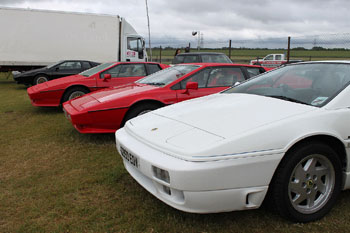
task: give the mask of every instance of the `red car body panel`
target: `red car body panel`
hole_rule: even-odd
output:
[[[189,89],[172,90],[172,87],[188,77],[208,67],[220,67],[224,66],[235,67],[259,67],[255,66],[234,64],[208,64],[202,63],[197,65],[201,67],[162,87],[138,83],[134,83],[122,86],[106,89],[85,95],[76,99],[65,102],[63,106],[66,116],[80,133],[113,133],[122,126],[125,120],[125,116],[130,108],[144,101],[150,101],[158,103],[164,106],[191,99],[219,92],[228,88],[229,86],[198,88],[197,90]]]
[[[107,79],[101,79],[100,76],[101,73],[111,68],[120,64],[135,64],[133,63],[142,64],[158,64],[162,70],[170,66],[169,65],[157,63],[147,62],[115,62],[114,65],[108,67],[93,75],[89,77],[86,77],[79,74],[65,77],[53,80],[33,86],[27,89],[27,92],[33,106],[48,106],[53,107],[62,104],[62,99],[64,94],[69,88],[76,87],[80,86],[86,88],[91,92],[101,89],[116,86],[123,85],[134,82],[144,77],[145,76],[126,77],[122,77]]]

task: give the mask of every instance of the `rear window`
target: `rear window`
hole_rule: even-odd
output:
[[[186,63],[196,63],[200,62],[199,57],[198,55],[177,55],[174,59],[173,64]]]
[[[202,55],[202,62],[207,63],[232,63],[232,62],[226,55],[220,54],[214,54],[210,55]]]

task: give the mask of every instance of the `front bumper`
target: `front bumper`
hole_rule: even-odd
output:
[[[120,126],[122,122],[124,116],[127,110],[126,108],[120,109],[114,109],[103,111],[105,110],[99,111],[86,111],[88,110],[80,111],[78,110],[68,101],[63,104],[63,109],[66,117],[80,133],[114,133]]]
[[[124,165],[127,170],[135,180],[147,190],[159,199],[169,205],[177,209],[188,212],[201,213],[228,212],[228,211],[258,208],[264,199],[274,172],[283,155],[282,153],[260,156],[248,155],[244,158],[202,162],[185,161],[171,156],[152,147],[141,142],[127,133],[125,129],[121,129],[116,132],[116,143],[119,154],[122,146],[124,148],[138,159],[138,167],[134,166],[127,159],[123,157]],[[169,173],[170,181],[169,183],[157,177],[154,171],[154,167],[161,169]]]
[[[41,84],[30,87],[27,89],[27,93],[30,99],[33,106],[35,106],[56,107],[60,105],[61,98],[64,92],[64,89],[54,90],[48,90],[48,91],[42,88],[43,87],[47,88],[47,83],[43,83]]]

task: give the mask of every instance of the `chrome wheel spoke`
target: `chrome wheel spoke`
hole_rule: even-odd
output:
[[[301,193],[298,193],[294,198],[292,201],[294,205],[298,205],[306,199],[307,197],[305,192]]]
[[[294,174],[294,178],[300,182],[300,181],[304,180],[306,173],[303,167],[304,166],[299,165],[296,169]]]
[[[314,173],[318,178],[319,179],[324,176],[328,174],[329,174],[329,169],[326,167],[325,167],[321,166],[323,167],[318,167],[316,168]]]
[[[315,171],[316,163],[317,163],[317,159],[313,158],[310,158],[306,163],[304,167],[304,171],[308,173],[311,173]]]
[[[297,182],[291,182],[290,184],[290,188],[291,192],[298,194],[303,193],[301,192],[305,192],[304,188],[303,188],[301,183],[300,182],[296,183]]]

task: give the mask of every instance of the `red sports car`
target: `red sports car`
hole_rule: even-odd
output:
[[[79,98],[65,102],[63,106],[66,117],[69,119],[77,130],[82,133],[113,133],[117,129],[123,126],[126,121],[137,116],[164,106],[191,99],[219,92],[233,85],[238,82],[241,82],[255,75],[265,72],[266,70],[259,66],[232,64],[202,63],[196,64],[186,64],[176,65],[148,76],[131,84],[106,89],[85,95]]]
[[[169,65],[147,62],[113,62],[109,63],[105,63],[78,74],[50,81],[33,86],[27,89],[28,94],[33,106],[58,106],[66,101],[99,89],[131,83],[148,75],[170,66]]]

